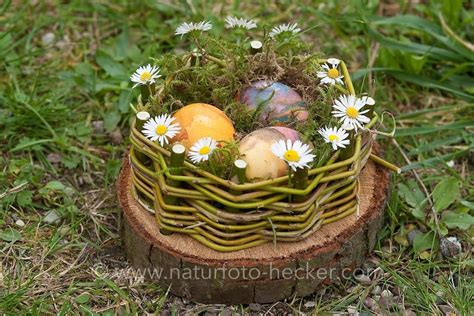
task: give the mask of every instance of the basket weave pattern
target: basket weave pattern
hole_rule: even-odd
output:
[[[130,137],[132,145],[130,156],[135,196],[142,206],[154,213],[162,231],[185,233],[213,249],[220,251],[234,251],[251,247],[267,242],[290,241],[298,241],[313,233],[322,225],[336,221],[357,211],[358,205],[358,175],[370,156],[373,140],[368,132],[356,137],[353,155],[346,159],[339,159],[340,152],[336,152],[324,166],[309,170],[308,186],[304,190],[296,189],[288,185],[289,176],[252,183],[239,184],[219,177],[197,168],[186,161],[181,175],[174,174],[168,166],[170,152],[145,138],[134,126]]]
[[[186,161],[179,171],[170,168],[171,152],[144,137],[133,123],[130,137],[131,143],[130,158],[134,191],[137,201],[146,209],[155,214],[161,233],[184,233],[213,249],[219,251],[235,251],[252,247],[268,242],[295,241],[303,239],[318,230],[320,226],[339,220],[357,211],[358,207],[358,176],[371,154],[373,139],[371,133],[366,130],[359,134],[352,140],[355,144],[351,153],[338,151],[322,166],[308,170],[308,182],[305,189],[294,188],[289,176],[256,182],[240,184],[219,177],[203,170]],[[345,63],[341,60],[341,68],[347,90],[336,85],[341,92],[356,95]],[[372,126],[377,120],[377,116],[374,112],[374,118],[366,127]]]

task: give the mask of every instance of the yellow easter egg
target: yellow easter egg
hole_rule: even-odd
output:
[[[211,105],[203,103],[194,103],[185,106],[176,112],[174,116],[181,127],[180,133],[173,138],[171,142],[179,142],[185,146],[187,150],[196,142],[200,139],[206,137],[210,137],[220,142],[228,142],[233,140],[235,130],[231,120],[229,118],[223,111]]]
[[[285,161],[278,158],[271,150],[271,146],[280,140],[286,140],[285,136],[277,130],[272,128],[263,128],[254,131],[243,138],[240,143],[239,150],[243,160],[247,163],[246,178],[252,181],[270,179],[286,175],[288,172],[288,167]]]

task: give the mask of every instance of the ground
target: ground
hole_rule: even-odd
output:
[[[407,314],[467,314],[473,310],[472,260],[474,193],[473,165],[474,131],[473,9],[471,1],[443,0],[430,2],[394,0],[310,1],[253,2],[171,1],[72,1],[68,4],[51,1],[6,1],[0,3],[0,168],[0,314],[136,314],[164,312],[169,313],[291,313],[354,312]],[[230,14],[246,15],[268,25],[297,21],[304,31],[303,37],[325,55],[343,58],[349,66],[357,91],[369,91],[376,101],[377,110],[392,112],[396,121],[395,138],[379,138],[387,159],[403,167],[403,173],[392,177],[392,189],[385,226],[380,232],[376,248],[360,275],[324,288],[310,297],[267,305],[215,306],[194,304],[173,296],[165,289],[130,276],[119,238],[120,217],[114,185],[128,143],[127,136],[131,115],[129,105],[138,94],[129,81],[130,74],[140,65],[165,52],[183,50],[185,43],[173,35],[175,27],[182,21],[219,20]],[[390,115],[384,115],[385,131],[390,132],[394,126]]]

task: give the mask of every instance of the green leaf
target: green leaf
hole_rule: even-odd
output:
[[[96,61],[106,73],[113,77],[121,79],[125,79],[128,77],[126,69],[119,63],[103,51],[99,51],[96,56]]]
[[[32,191],[28,191],[27,190],[19,192],[16,196],[16,200],[19,206],[23,207],[28,206],[30,206],[32,203],[32,198],[33,194]]]
[[[120,121],[121,117],[121,114],[116,110],[111,110],[106,113],[104,119],[104,126],[107,132],[110,132],[115,129]]]
[[[470,226],[474,224],[474,217],[466,213],[457,213],[449,211],[445,211],[447,212],[444,212],[441,221],[449,228],[458,228],[462,230],[467,230]]]
[[[413,241],[413,247],[416,252],[421,252],[425,250],[430,249],[434,246],[435,242],[435,233],[432,231],[425,233],[420,233],[416,235]]]
[[[84,304],[88,302],[89,300],[89,294],[85,293],[83,294],[82,294],[75,298],[75,302],[79,304]]]
[[[54,180],[47,183],[44,188],[46,189],[60,191],[64,191],[66,187],[62,182],[55,180]]]
[[[1,239],[7,242],[15,242],[21,239],[21,233],[15,229],[11,228],[7,228],[6,230],[2,231],[0,231],[0,239]]]
[[[132,100],[132,94],[130,90],[122,90],[122,91],[120,94],[118,102],[118,109],[119,109],[121,113],[126,113],[128,112],[130,108],[129,105]]]
[[[460,192],[460,184],[459,180],[453,177],[445,179],[438,183],[435,188],[433,192],[434,209],[438,212],[443,210],[453,203],[459,196]]]
[[[398,191],[399,195],[408,205],[410,207],[411,213],[414,217],[420,219],[424,219],[425,215],[424,210],[427,200],[425,196],[418,186],[415,181],[411,180],[406,183],[400,183],[398,186]]]
[[[399,195],[404,198],[405,201],[410,205],[414,207],[419,206],[425,199],[426,198],[422,191],[419,188],[415,181],[411,180],[406,183],[401,183],[398,185],[399,191]]]
[[[474,202],[469,201],[465,200],[461,200],[460,203],[464,206],[470,209],[470,210],[474,210]]]

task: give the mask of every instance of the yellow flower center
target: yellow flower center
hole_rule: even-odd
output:
[[[300,160],[300,156],[299,156],[298,152],[292,149],[288,150],[287,150],[284,155],[285,160],[289,161],[290,162],[296,162]]]
[[[359,111],[354,107],[348,107],[346,111],[346,114],[349,118],[356,119],[359,114]]]
[[[210,147],[206,146],[203,146],[203,147],[199,149],[199,154],[201,155],[205,155],[209,154],[210,150]]]
[[[329,141],[333,142],[334,141],[338,141],[339,139],[340,138],[336,135],[334,134],[330,134],[332,135],[328,135],[330,136],[328,137]]]
[[[164,125],[158,125],[156,128],[156,133],[161,136],[166,134],[167,130],[168,130],[166,126]]]
[[[144,71],[140,76],[140,80],[143,81],[147,81],[151,79],[151,73],[147,71]]]
[[[333,68],[329,69],[327,73],[328,77],[332,78],[333,79],[337,78],[339,76],[339,72],[336,68]]]

